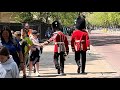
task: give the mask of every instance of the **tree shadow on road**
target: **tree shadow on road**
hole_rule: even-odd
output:
[[[48,75],[44,75],[36,76],[32,76],[32,78],[41,78],[41,77],[43,78],[52,77],[50,78],[59,76],[61,75],[55,75],[57,74],[52,75],[54,74],[50,75],[50,72]]]
[[[40,67],[45,68],[49,68],[53,69],[54,68],[55,70],[55,66],[53,60],[53,53],[51,52],[44,52],[44,56],[43,54],[42,59],[40,62]],[[75,59],[74,54],[73,52],[70,52],[68,56],[66,58],[65,65],[70,65],[68,64],[75,65],[76,65],[76,63],[74,57]],[[98,60],[102,59],[102,55],[101,57],[100,54],[90,53],[88,54],[87,52],[87,62],[93,61],[94,60]],[[49,57],[46,57],[47,56]]]
[[[45,50],[41,56],[40,65],[40,72],[41,70],[46,72],[41,73],[43,74],[49,74],[47,75],[43,75],[43,77],[56,77],[59,75],[55,75],[57,74],[57,70],[56,73],[52,72],[54,73],[51,73],[52,71],[50,73],[46,71],[49,70],[47,71],[54,70],[56,70],[55,67],[53,60],[53,52],[52,51],[48,52],[45,52]],[[102,55],[101,57],[100,54],[92,53],[94,52],[90,52],[88,53],[87,51],[87,61],[86,65],[92,65],[92,63],[90,64],[89,62],[96,60],[98,60],[102,59]],[[76,63],[74,59],[75,57],[74,58],[74,53],[72,52],[71,51],[67,57],[66,56],[65,66],[68,65],[75,65],[77,67]],[[65,71],[66,74],[71,75],[80,75],[78,74],[77,74],[77,70],[75,74],[74,72],[72,73],[73,72],[70,73],[66,73]]]
[[[106,72],[88,72],[86,73],[94,74],[99,73],[103,74],[107,74],[118,73],[116,72],[108,72],[104,71]]]
[[[88,56],[86,57],[87,59],[87,61],[100,60],[103,58],[100,54],[91,53],[86,55]]]
[[[120,44],[120,36],[92,36],[90,37],[91,45],[96,46],[100,46],[112,44]]]
[[[78,74],[77,72],[75,73],[66,73],[66,75],[88,75],[93,74],[91,75],[97,74],[101,74],[102,75],[107,74],[105,75],[109,74],[108,75],[112,74],[116,74],[118,72],[88,72],[86,71],[87,74]]]
[[[101,60],[103,58],[100,54],[90,53],[88,54],[87,52],[86,61],[87,62],[89,62],[95,60]],[[65,64],[65,65],[69,64],[76,65],[75,59],[74,58],[74,54],[70,54],[67,58]]]

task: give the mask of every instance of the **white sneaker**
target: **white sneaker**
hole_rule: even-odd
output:
[[[31,77],[31,72],[29,72],[28,75],[28,77]]]
[[[40,75],[38,72],[34,73],[37,74],[35,75],[39,77]]]

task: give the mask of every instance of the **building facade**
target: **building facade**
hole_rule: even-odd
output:
[[[14,20],[15,15],[11,12],[0,12],[0,22],[13,23],[11,22],[15,23],[15,18]]]

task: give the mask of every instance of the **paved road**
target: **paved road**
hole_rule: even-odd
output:
[[[90,34],[91,43],[94,47],[97,52],[102,55],[105,60],[119,73],[120,73],[120,34],[110,33],[104,33],[96,31],[92,31],[92,34]]]
[[[54,46],[52,45],[47,45],[49,46],[45,46],[43,50],[44,51],[42,55],[41,54],[40,67],[40,77],[35,77],[37,76],[33,73],[32,72],[32,77],[30,78],[120,78],[120,77],[116,72],[104,59],[98,52],[97,54],[93,46],[91,46],[91,50],[88,52],[87,53],[86,71],[89,74],[85,75],[77,74],[77,66],[74,60],[74,53],[72,51],[70,46],[69,45],[70,49],[70,52],[68,56],[66,61],[65,62],[65,70],[66,76],[62,76],[57,74],[57,72],[54,66],[53,59],[53,50]],[[22,76],[22,72],[21,71],[20,76]],[[27,69],[27,73],[28,75],[28,71]]]
[[[58,75],[56,70],[54,66],[53,59],[53,45],[49,45],[45,47],[44,48],[44,52],[41,57],[40,64],[40,77],[38,77],[33,73],[32,72],[32,77],[30,78],[117,78],[115,77],[119,78],[120,77],[116,72],[116,71],[111,68],[109,64],[105,62],[100,54],[97,54],[94,50],[92,46],[91,47],[92,50],[89,52],[87,52],[87,56],[86,71],[89,74],[85,75],[77,74],[77,66],[74,60],[74,54],[70,49],[70,53],[65,63],[65,70],[66,76],[64,76]],[[20,76],[22,76],[22,72],[21,71]],[[27,69],[27,73],[28,75],[28,71]]]

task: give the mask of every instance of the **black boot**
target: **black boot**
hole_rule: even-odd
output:
[[[84,72],[80,72],[80,74],[86,75],[88,73]]]
[[[66,75],[64,72],[64,68],[62,66],[61,71],[61,75]]]
[[[59,65],[55,65],[56,70],[57,68],[57,73],[60,74],[60,66]]]
[[[33,65],[34,69],[34,71],[33,69],[34,73],[36,73],[36,69],[35,64]]]
[[[78,75],[80,72],[80,65],[77,70]]]
[[[57,71],[58,74],[60,74],[60,68],[58,68]]]
[[[22,76],[24,77],[22,78],[26,78],[26,74]]]
[[[36,69],[34,67],[34,73],[36,73]]]
[[[85,72],[85,68],[83,67],[82,66],[80,74],[84,74],[84,75],[88,73]]]

